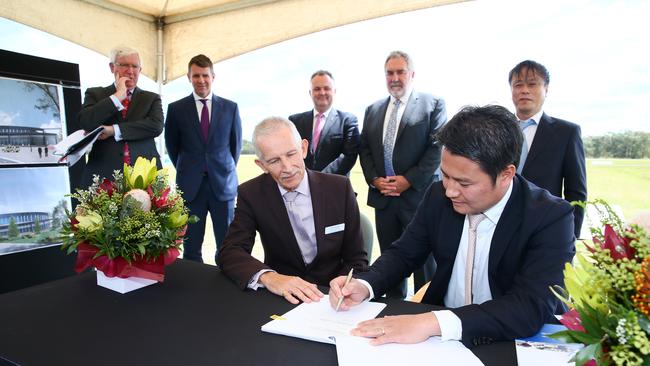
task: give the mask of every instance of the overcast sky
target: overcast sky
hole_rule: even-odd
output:
[[[383,61],[390,50],[401,49],[413,55],[416,71],[414,87],[446,99],[449,118],[463,105],[497,103],[512,109],[507,73],[517,63],[525,59],[533,59],[545,65],[552,74],[545,109],[548,114],[581,124],[583,135],[597,135],[625,130],[640,130],[650,132],[650,111],[646,106],[650,98],[650,61],[647,55],[650,1],[510,1],[474,1],[401,14],[353,24],[301,37],[261,49],[216,64],[215,93],[239,103],[246,138],[250,138],[253,126],[269,114],[285,116],[313,108],[308,93],[310,73],[318,69],[328,69],[334,74],[338,91],[335,103],[336,108],[356,114],[362,123],[364,108],[376,100],[387,96],[383,73]],[[80,64],[82,88],[108,84],[112,81],[105,56],[0,17],[0,48]],[[163,86],[163,105],[190,94],[192,88],[185,77]],[[140,87],[156,91],[157,85],[141,76]]]

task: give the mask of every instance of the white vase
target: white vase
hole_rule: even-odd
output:
[[[98,285],[112,290],[123,294],[134,290],[154,284],[158,282],[154,280],[137,277],[120,278],[118,277],[108,277],[101,271],[97,269],[97,283]]]

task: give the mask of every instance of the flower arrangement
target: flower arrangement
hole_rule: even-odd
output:
[[[588,252],[577,254],[574,265],[567,263],[564,271],[565,289],[558,287],[552,289],[557,296],[572,309],[563,316],[562,323],[569,329],[550,336],[569,343],[581,343],[585,345],[572,359],[578,365],[650,365],[650,236],[641,228],[635,225],[626,226],[604,200],[597,200],[589,203],[578,203],[584,208],[592,204],[598,212],[604,229],[592,228],[593,246],[586,245]]]
[[[188,222],[192,223],[199,220],[194,216],[190,216],[179,191],[172,191],[169,183],[166,169],[157,170],[155,157],[152,161],[139,157],[133,167],[125,164],[123,173],[115,170],[112,181],[104,178],[101,182],[96,175],[93,183],[87,190],[79,190],[71,196],[79,201],[74,212],[66,212],[69,220],[62,226],[63,246],[69,254],[77,250],[76,272],[81,272],[92,265],[109,277],[141,277],[159,281],[164,280],[164,266],[173,262],[179,254],[179,248],[182,244]]]

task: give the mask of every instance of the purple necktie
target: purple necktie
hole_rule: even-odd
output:
[[[201,113],[200,124],[202,135],[204,142],[207,142],[208,138],[209,124],[210,117],[209,119],[209,113],[207,105],[207,99],[200,99],[200,100],[203,105]]]

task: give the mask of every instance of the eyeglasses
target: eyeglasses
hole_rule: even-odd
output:
[[[142,67],[139,65],[130,64],[114,63],[115,66],[122,68],[128,68],[136,70],[138,70]]]

